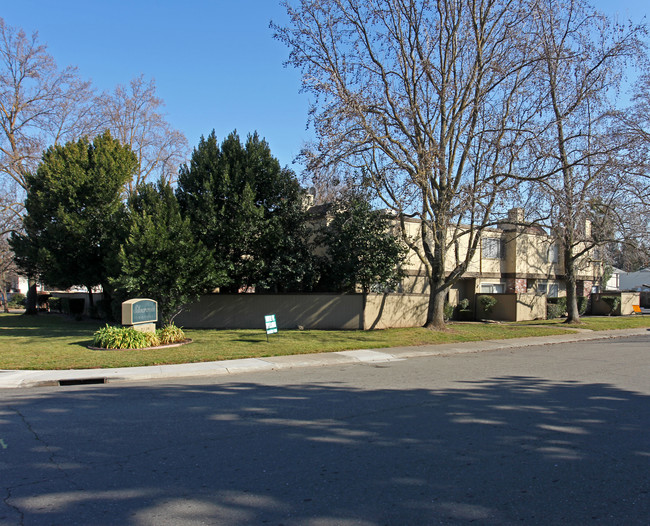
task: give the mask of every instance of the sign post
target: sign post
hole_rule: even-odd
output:
[[[158,320],[158,309],[156,300],[141,298],[136,298],[122,302],[122,325],[132,327],[137,330],[144,332],[155,332],[156,323]]]
[[[278,333],[277,325],[275,315],[265,315],[265,324],[266,330],[267,342],[269,342],[269,334]]]

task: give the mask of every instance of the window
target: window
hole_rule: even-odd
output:
[[[403,285],[401,281],[400,282],[386,283],[375,283],[370,285],[370,292],[375,293],[381,294],[394,293],[403,293],[404,291]]]
[[[554,244],[550,245],[548,250],[547,261],[550,263],[558,263],[559,259],[559,252],[558,245]]]
[[[505,292],[505,285],[501,283],[481,283],[480,288],[480,292],[486,294],[500,294]]]
[[[546,281],[540,281],[537,285],[537,293],[545,294],[549,297],[554,298],[558,297],[559,287],[557,283],[550,283]]]
[[[495,237],[482,237],[482,243],[483,257],[489,259],[502,259],[504,254],[503,243],[502,239]]]

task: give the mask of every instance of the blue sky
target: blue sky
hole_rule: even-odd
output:
[[[60,66],[76,64],[82,77],[91,79],[98,90],[111,90],[118,84],[125,84],[140,74],[156,80],[158,94],[165,102],[168,121],[186,135],[191,147],[197,145],[200,137],[215,128],[219,141],[236,128],[243,137],[255,130],[270,143],[272,152],[282,163],[300,172],[300,166],[290,165],[310,133],[306,129],[309,96],[301,93],[299,73],[282,65],[289,55],[286,46],[274,40],[268,22],[286,23],[286,13],[277,0],[114,0],[107,2],[88,0],[0,0],[0,16],[11,26],[24,28],[28,33],[36,31]],[[595,5],[610,14],[639,21],[650,12],[649,0],[598,0]]]

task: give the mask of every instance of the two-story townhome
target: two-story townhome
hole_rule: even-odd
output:
[[[463,277],[450,289],[448,300],[453,306],[466,298],[472,306],[478,294],[508,294],[545,296],[550,298],[565,296],[564,265],[562,251],[557,242],[539,226],[525,226],[524,210],[519,207],[509,210],[507,221],[483,232],[478,248]],[[588,296],[603,273],[602,262],[594,259],[592,250],[578,261],[578,296]],[[423,264],[412,251],[405,262],[406,277],[402,283],[400,291],[406,293],[425,294],[429,292]],[[416,238],[419,224],[416,220],[406,220],[407,231],[412,238]],[[449,272],[455,263],[452,254],[448,254],[447,265]]]

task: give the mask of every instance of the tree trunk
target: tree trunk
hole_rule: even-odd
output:
[[[437,280],[437,282],[430,282],[430,293],[427,314],[427,319],[424,327],[429,329],[438,330],[444,330],[445,328],[444,312],[445,294],[446,290],[443,286],[442,280]]]
[[[8,293],[4,290],[6,282],[4,271],[0,276],[0,304],[4,312],[7,313],[9,312],[7,294]]]
[[[444,308],[446,292],[445,279],[446,236],[447,230],[443,223],[438,223],[430,238],[423,230],[423,249],[430,266],[431,272],[429,279],[430,293],[425,328],[436,330],[445,330]]]
[[[576,291],[577,281],[575,271],[574,261],[569,250],[565,250],[565,278],[567,293],[567,316],[566,323],[576,324],[580,324],[580,317],[577,302],[577,289]]]
[[[37,284],[35,279],[29,277],[28,282],[28,290],[26,298],[26,307],[25,314],[30,315],[35,315],[38,313],[37,304]]]
[[[113,312],[113,301],[112,294],[106,286],[102,283],[102,298],[105,312],[106,320],[111,322],[115,321],[115,316]]]
[[[97,316],[94,312],[94,301],[92,289],[92,286],[87,286],[89,302],[88,300],[88,314],[91,318],[95,318]]]

